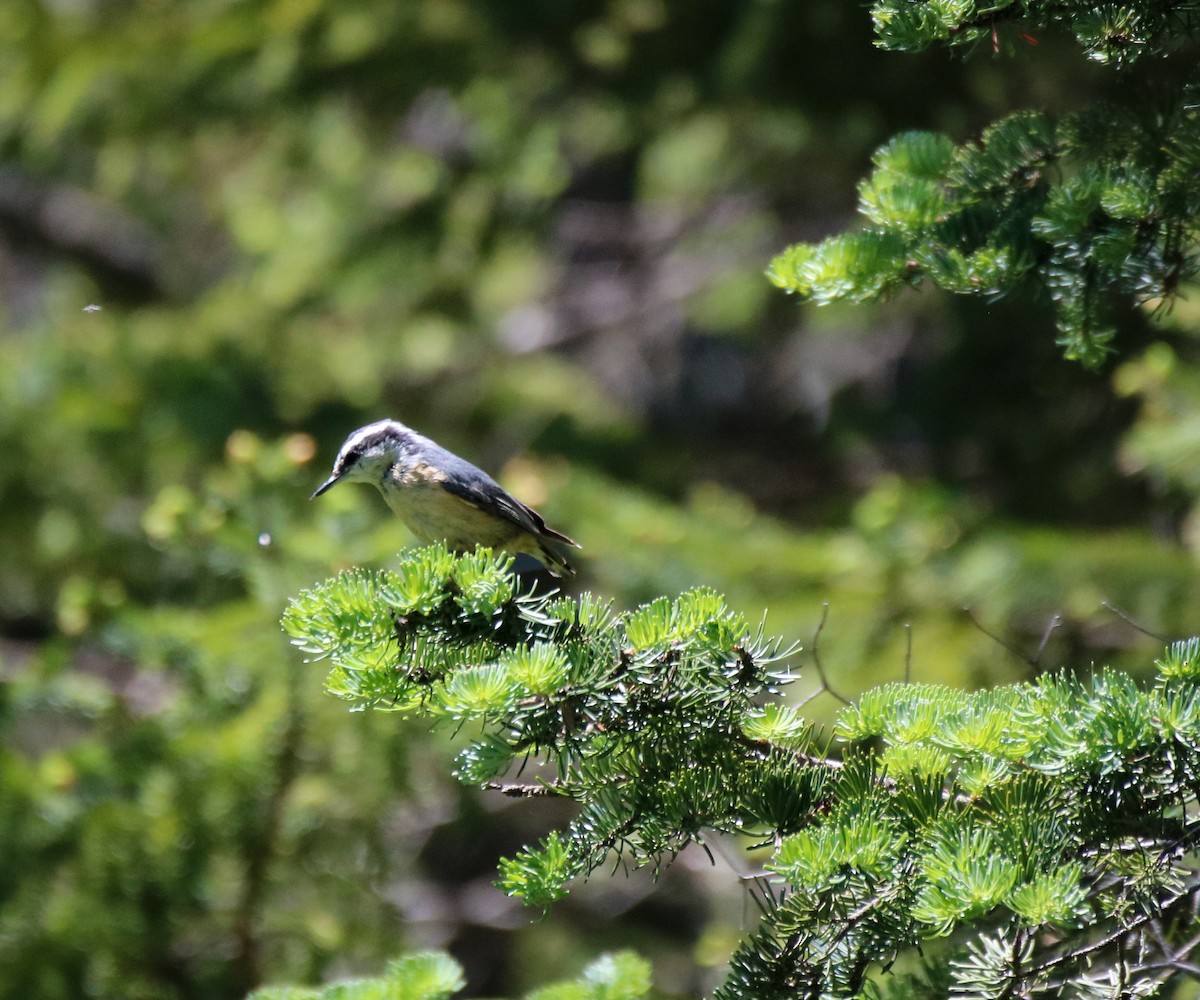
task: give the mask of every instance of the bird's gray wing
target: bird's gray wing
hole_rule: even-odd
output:
[[[477,475],[473,477],[461,476],[451,476],[440,484],[446,491],[483,511],[495,513],[536,537],[549,538],[567,545],[577,545],[572,539],[548,526],[540,514],[511,496],[492,479],[476,469]]]

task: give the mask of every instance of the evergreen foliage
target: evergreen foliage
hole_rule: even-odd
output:
[[[342,981],[317,989],[286,987],[270,987],[255,991],[248,1000],[446,1000],[465,986],[462,968],[445,954],[430,952],[406,957],[390,963],[384,975],[376,978]],[[649,969],[645,961],[630,953],[623,952],[604,956],[591,963],[579,977],[541,988],[528,995],[527,1000],[638,1000],[650,992]]]
[[[529,821],[520,801],[483,813],[471,788],[453,789],[439,742],[381,710],[350,718],[299,671],[275,625],[287,596],[339,565],[377,565],[408,540],[373,497],[306,498],[348,428],[392,413],[483,464],[586,542],[588,584],[623,608],[707,580],[738,609],[769,607],[776,629],[799,635],[823,600],[836,609],[827,636],[848,690],[901,671],[904,622],[913,624],[922,677],[966,685],[1020,671],[959,610],[966,603],[1016,646],[1033,645],[1050,615],[1063,613],[1044,659],[1147,667],[1148,656],[1098,603],[1104,597],[1159,634],[1186,634],[1199,614],[1194,559],[1200,535],[1175,516],[1200,495],[1195,442],[1200,389],[1182,337],[1122,369],[1116,408],[1104,383],[1050,361],[1049,338],[958,337],[966,310],[911,301],[853,318],[856,332],[818,360],[822,329],[850,333],[836,311],[797,316],[754,270],[785,232],[810,231],[883,135],[920,123],[978,121],[981,94],[1008,101],[1003,61],[886,57],[869,49],[863,9],[840,0],[776,3],[616,0],[607,4],[256,0],[224,3],[17,2],[0,4],[0,850],[0,995],[43,1000],[234,1000],[265,981],[316,983],[428,943],[425,900],[445,900],[438,945],[474,957],[473,987],[520,996],[548,943],[564,966],[636,936],[670,990],[698,992],[742,912],[706,902],[709,880],[681,876],[689,920],[662,922],[651,905],[601,928],[578,895],[546,922],[480,925],[472,888]],[[1036,56],[1030,87],[1053,108],[1091,86],[1086,60],[1058,60],[1020,38],[1023,11],[1121,24],[1133,6],[927,4],[926,14],[977,21],[947,38]],[[539,690],[573,668],[559,644],[506,646],[529,622],[499,610],[502,655],[525,658],[494,672]],[[769,701],[743,721],[744,738],[802,753],[811,740],[797,711]],[[1187,49],[1188,6],[1137,5],[1178,35],[1129,34],[1128,56]],[[747,814],[782,826],[794,804],[791,772],[745,794]],[[1106,157],[1152,122],[1129,105],[1087,136]],[[461,681],[442,728],[467,727],[494,693]],[[513,758],[507,737],[491,749],[478,736],[479,776]],[[1135,404],[1143,414],[1114,471],[1111,450]],[[411,621],[453,640],[459,613]],[[912,323],[922,334],[876,358],[879,344]],[[1185,328],[1200,321],[1193,294],[1168,319]],[[563,834],[543,846],[575,863],[579,852]],[[530,762],[512,793],[529,795],[540,774]],[[605,893],[629,902],[642,888],[622,882]],[[926,981],[911,964],[884,983]]]
[[[1154,88],[1131,85],[1122,101],[1104,101],[1066,115],[1026,109],[999,119],[974,140],[956,144],[945,135],[926,131],[900,133],[874,154],[872,173],[859,186],[859,210],[868,223],[862,229],[787,249],[773,261],[768,274],[776,285],[817,303],[869,300],[926,279],[947,291],[993,298],[1028,290],[1053,302],[1064,354],[1092,367],[1104,359],[1116,330],[1115,304],[1170,301],[1196,270],[1200,211],[1200,102],[1200,84],[1190,67],[1181,80]],[[874,4],[873,14],[880,45],[908,51],[938,43],[961,45],[1021,37],[1066,24],[1090,57],[1119,71],[1139,59],[1166,58],[1189,44],[1198,11],[1189,3],[1108,4],[925,2],[890,0]]]
[[[653,867],[711,831],[739,834],[770,849],[761,926],[736,952],[720,1000],[857,995],[884,988],[896,995],[1020,996],[1066,990],[1081,997],[1107,988],[1142,995],[1191,969],[1192,913],[1200,878],[1190,861],[1200,839],[1195,813],[1200,776],[1200,639],[1173,644],[1157,664],[1157,683],[1145,690],[1123,674],[1102,670],[1086,680],[1063,673],[992,691],[969,693],[933,684],[894,683],[874,689],[840,713],[835,729],[840,757],[798,712],[775,698],[794,676],[785,665],[792,652],[702,588],[620,613],[593,596],[526,595],[515,585],[510,560],[482,550],[458,558],[437,545],[405,554],[395,570],[345,573],[294,598],[284,617],[285,628],[304,652],[329,662],[329,690],[353,703],[444,723],[469,737],[458,757],[458,780],[511,795],[554,795],[573,800],[578,810],[569,825],[500,864],[499,885],[532,906],[545,906],[566,895],[570,882],[614,859]],[[949,972],[878,976],[920,947],[941,958]]]
[[[439,545],[406,554],[396,571],[348,572],[296,598],[285,613],[284,626],[304,652],[331,659],[328,690],[355,703],[429,717],[480,732],[458,755],[459,780],[516,794],[551,794],[573,799],[581,810],[565,835],[552,834],[540,847],[503,861],[501,881],[508,890],[539,906],[561,897],[570,879],[590,874],[620,848],[635,864],[657,863],[695,837],[701,828],[751,832],[760,839],[799,826],[821,791],[821,772],[797,771],[787,735],[802,728],[798,720],[777,712],[751,724],[778,739],[778,746],[743,732],[758,698],[787,682],[791,675],[776,666],[785,651],[704,588],[690,591],[673,601],[661,598],[623,616],[589,594],[577,600],[517,593],[509,557],[494,559],[486,549],[457,559]],[[498,785],[498,779],[533,758],[544,763],[546,776],[531,785]]]
[[[1036,38],[1029,33],[1053,28],[1071,33],[1091,59],[1106,65],[1127,66],[1141,58],[1178,48],[1182,38],[1195,31],[1200,10],[1189,0],[1144,0],[1134,3],[1092,3],[1075,0],[1004,0],[982,3],[971,0],[880,0],[872,5],[872,16],[880,46],[894,51],[917,51],[934,45],[973,46],[983,43],[996,47],[1017,37],[1031,44]]]

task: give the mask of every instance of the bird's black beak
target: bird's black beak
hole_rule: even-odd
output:
[[[316,499],[327,491],[338,482],[342,474],[339,472],[335,472],[322,484],[312,493],[310,499]]]

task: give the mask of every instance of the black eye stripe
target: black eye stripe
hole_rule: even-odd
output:
[[[354,458],[360,458],[368,451],[389,439],[392,435],[387,432],[378,432],[355,443],[355,444],[347,455],[347,459]]]
[[[375,448],[395,438],[395,433],[389,429],[384,429],[371,434],[355,442],[341,457],[339,464],[339,468],[349,468],[363,459],[366,454]]]

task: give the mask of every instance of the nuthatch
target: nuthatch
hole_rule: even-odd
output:
[[[444,540],[453,551],[468,551],[479,545],[516,554],[527,554],[543,562],[551,574],[558,576],[573,575],[573,568],[557,549],[556,545],[578,546],[571,538],[549,527],[537,512],[513,498],[485,472],[395,420],[383,420],[353,431],[341,447],[329,477],[312,495],[313,500],[341,480],[370,482],[380,490],[386,503],[422,544]]]

